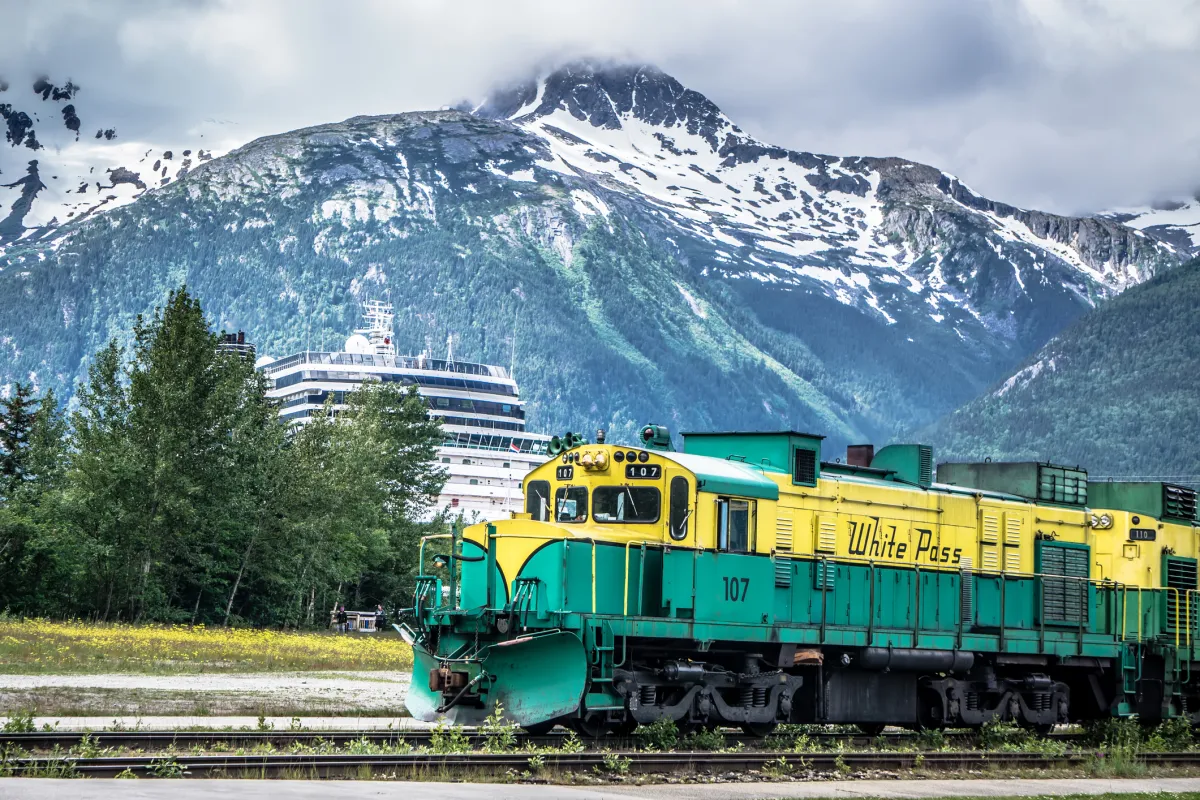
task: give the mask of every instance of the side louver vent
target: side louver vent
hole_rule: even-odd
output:
[[[1197,515],[1197,492],[1193,489],[1167,484],[1163,484],[1163,517],[1188,521],[1195,520]]]
[[[793,520],[789,517],[778,517],[776,525],[775,580],[776,587],[786,588],[791,586],[793,540]]]
[[[933,464],[932,447],[925,445],[919,445],[919,479],[918,483],[922,486],[928,486],[932,484],[933,476]]]
[[[974,581],[972,573],[972,559],[968,557],[963,557],[960,564],[961,586],[961,617],[964,627],[968,628],[974,624]]]

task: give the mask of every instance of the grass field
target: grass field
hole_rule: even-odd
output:
[[[0,672],[11,674],[86,673],[297,672],[332,670],[404,670],[412,667],[412,648],[391,634],[350,634],[306,633],[179,626],[138,626],[38,620],[0,621]]]

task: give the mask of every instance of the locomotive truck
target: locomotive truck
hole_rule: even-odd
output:
[[[563,723],[593,738],[668,717],[681,728],[728,726],[765,736],[780,722],[854,724],[871,733],[891,724],[916,728],[970,727],[1005,719],[1033,729],[1112,716],[1135,716],[1148,722],[1181,716],[1200,724],[1200,678],[1194,679],[1198,635],[1196,491],[1166,483],[1088,482],[1086,470],[1047,463],[947,463],[934,467],[932,448],[918,444],[850,447],[844,460],[824,461],[821,436],[792,432],[684,433],[682,452],[674,452],[665,427],[645,426],[639,447],[584,442],[577,436],[551,440],[551,459],[528,474],[523,484],[526,512],[422,542],[413,610],[400,632],[414,645],[414,674],[406,704],[416,718],[475,725],[496,711],[534,733]]]

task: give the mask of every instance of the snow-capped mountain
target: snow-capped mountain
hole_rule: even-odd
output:
[[[1135,228],[1171,245],[1181,252],[1195,254],[1200,252],[1200,194],[1194,196],[1177,198],[1149,205],[1114,209],[1099,216]]]
[[[173,147],[125,139],[105,121],[103,113],[89,107],[86,90],[68,79],[62,86],[41,77],[27,86],[0,80],[0,121],[4,122],[5,140],[0,146],[0,251],[15,240],[41,237],[61,224],[132,202],[149,189],[163,187],[219,153],[186,143]]]
[[[916,301],[934,319],[965,313],[999,332],[1011,331],[1012,304],[1046,286],[1066,287],[1086,303],[1143,281],[1162,265],[1177,262],[1176,248],[1109,219],[1070,218],[1021,209],[984,199],[951,174],[898,158],[844,157],[798,152],[766,144],[743,132],[708,99],[652,67],[577,64],[499,93],[471,109],[474,114],[510,121],[546,141],[552,156],[543,168],[598,177],[611,189],[648,200],[662,216],[714,245],[717,255],[714,271],[780,285],[819,286],[843,302],[869,308],[890,322]],[[970,236],[977,251],[964,261],[955,239]],[[580,213],[593,213],[596,205],[580,197]]]
[[[1063,217],[1015,208],[982,197],[940,170],[900,159],[818,155],[772,146],[744,133],[708,99],[650,66],[569,66],[461,109],[356,118],[265,137],[209,161],[119,207],[36,232],[0,250],[0,384],[29,380],[69,392],[97,348],[185,281],[222,328],[243,330],[271,356],[342,341],[356,323],[360,298],[390,299],[397,308],[397,339],[416,351],[455,332],[455,352],[463,359],[505,364],[514,348],[532,430],[607,428],[616,435],[652,418],[686,430],[721,427],[810,429],[830,434],[832,445],[901,435],[966,402],[1002,377],[1098,300],[1180,262],[1175,247],[1110,219]]]

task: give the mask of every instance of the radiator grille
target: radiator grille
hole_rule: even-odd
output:
[[[1087,504],[1087,471],[1049,465],[1038,465],[1038,486],[1037,499],[1050,502],[1081,506]]]
[[[1176,592],[1166,592],[1166,624],[1169,630],[1175,630],[1178,613],[1178,627],[1182,630],[1195,624],[1194,596],[1187,596],[1186,591],[1197,589],[1197,562],[1193,559],[1179,558],[1167,556],[1164,560],[1164,586],[1180,590]],[[1193,608],[1179,607],[1180,603],[1188,603]]]
[[[1197,493],[1194,489],[1167,484],[1163,484],[1163,517],[1189,521],[1197,518]]]
[[[793,479],[794,483],[812,486],[816,486],[817,455],[815,451],[797,448],[794,452],[794,470]]]
[[[1087,583],[1083,580],[1067,580],[1051,577],[1043,577],[1043,613],[1045,622],[1076,623],[1086,620],[1088,615],[1087,600]],[[1089,577],[1089,553],[1088,549],[1066,547],[1043,542],[1040,551],[1041,560],[1040,571],[1045,576],[1061,575],[1065,577],[1085,579]]]

